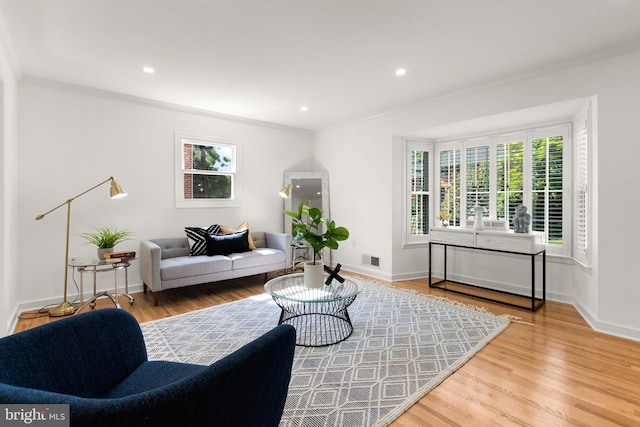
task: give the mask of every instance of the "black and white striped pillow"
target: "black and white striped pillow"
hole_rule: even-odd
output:
[[[209,234],[213,234],[217,235],[221,234],[221,228],[217,223],[206,228],[198,227],[185,227],[185,231],[189,242],[190,250],[190,256],[207,255],[207,247],[206,236]]]

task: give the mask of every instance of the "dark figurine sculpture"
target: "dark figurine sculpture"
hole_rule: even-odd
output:
[[[527,211],[527,207],[520,204],[516,209],[512,222],[514,229],[514,233],[529,233],[530,230],[531,216]]]
[[[329,275],[325,283],[325,285],[330,285],[334,278],[335,279],[339,281],[337,282],[343,283],[345,279],[338,274],[341,268],[341,264],[337,263],[335,270],[331,270],[327,265],[324,265],[324,269]]]

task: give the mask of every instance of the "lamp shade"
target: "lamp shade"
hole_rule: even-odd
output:
[[[285,198],[285,199],[289,197],[289,194],[292,186],[290,185],[292,184],[289,184],[281,190],[278,194],[283,198]]]
[[[122,198],[127,196],[127,192],[123,190],[123,188],[116,182],[114,178],[111,178],[111,182],[110,193],[111,198],[114,199]]]

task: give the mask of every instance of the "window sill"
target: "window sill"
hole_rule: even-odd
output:
[[[176,200],[175,205],[176,208],[226,208],[241,207],[240,199],[226,200],[216,200],[194,199],[189,200]]]

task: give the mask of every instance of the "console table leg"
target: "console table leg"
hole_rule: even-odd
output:
[[[542,254],[543,258],[542,275],[542,286],[543,292],[542,297],[543,303],[546,302],[546,249]]]
[[[447,247],[448,247],[447,245],[443,245],[444,251],[444,282],[448,281],[447,280]]]
[[[428,281],[429,287],[431,287],[432,279],[432,244],[430,241],[429,244],[428,248],[429,254],[429,283]]]
[[[536,283],[535,278],[535,255],[532,255],[531,258],[531,311],[535,311],[536,300],[535,295],[535,287]]]

